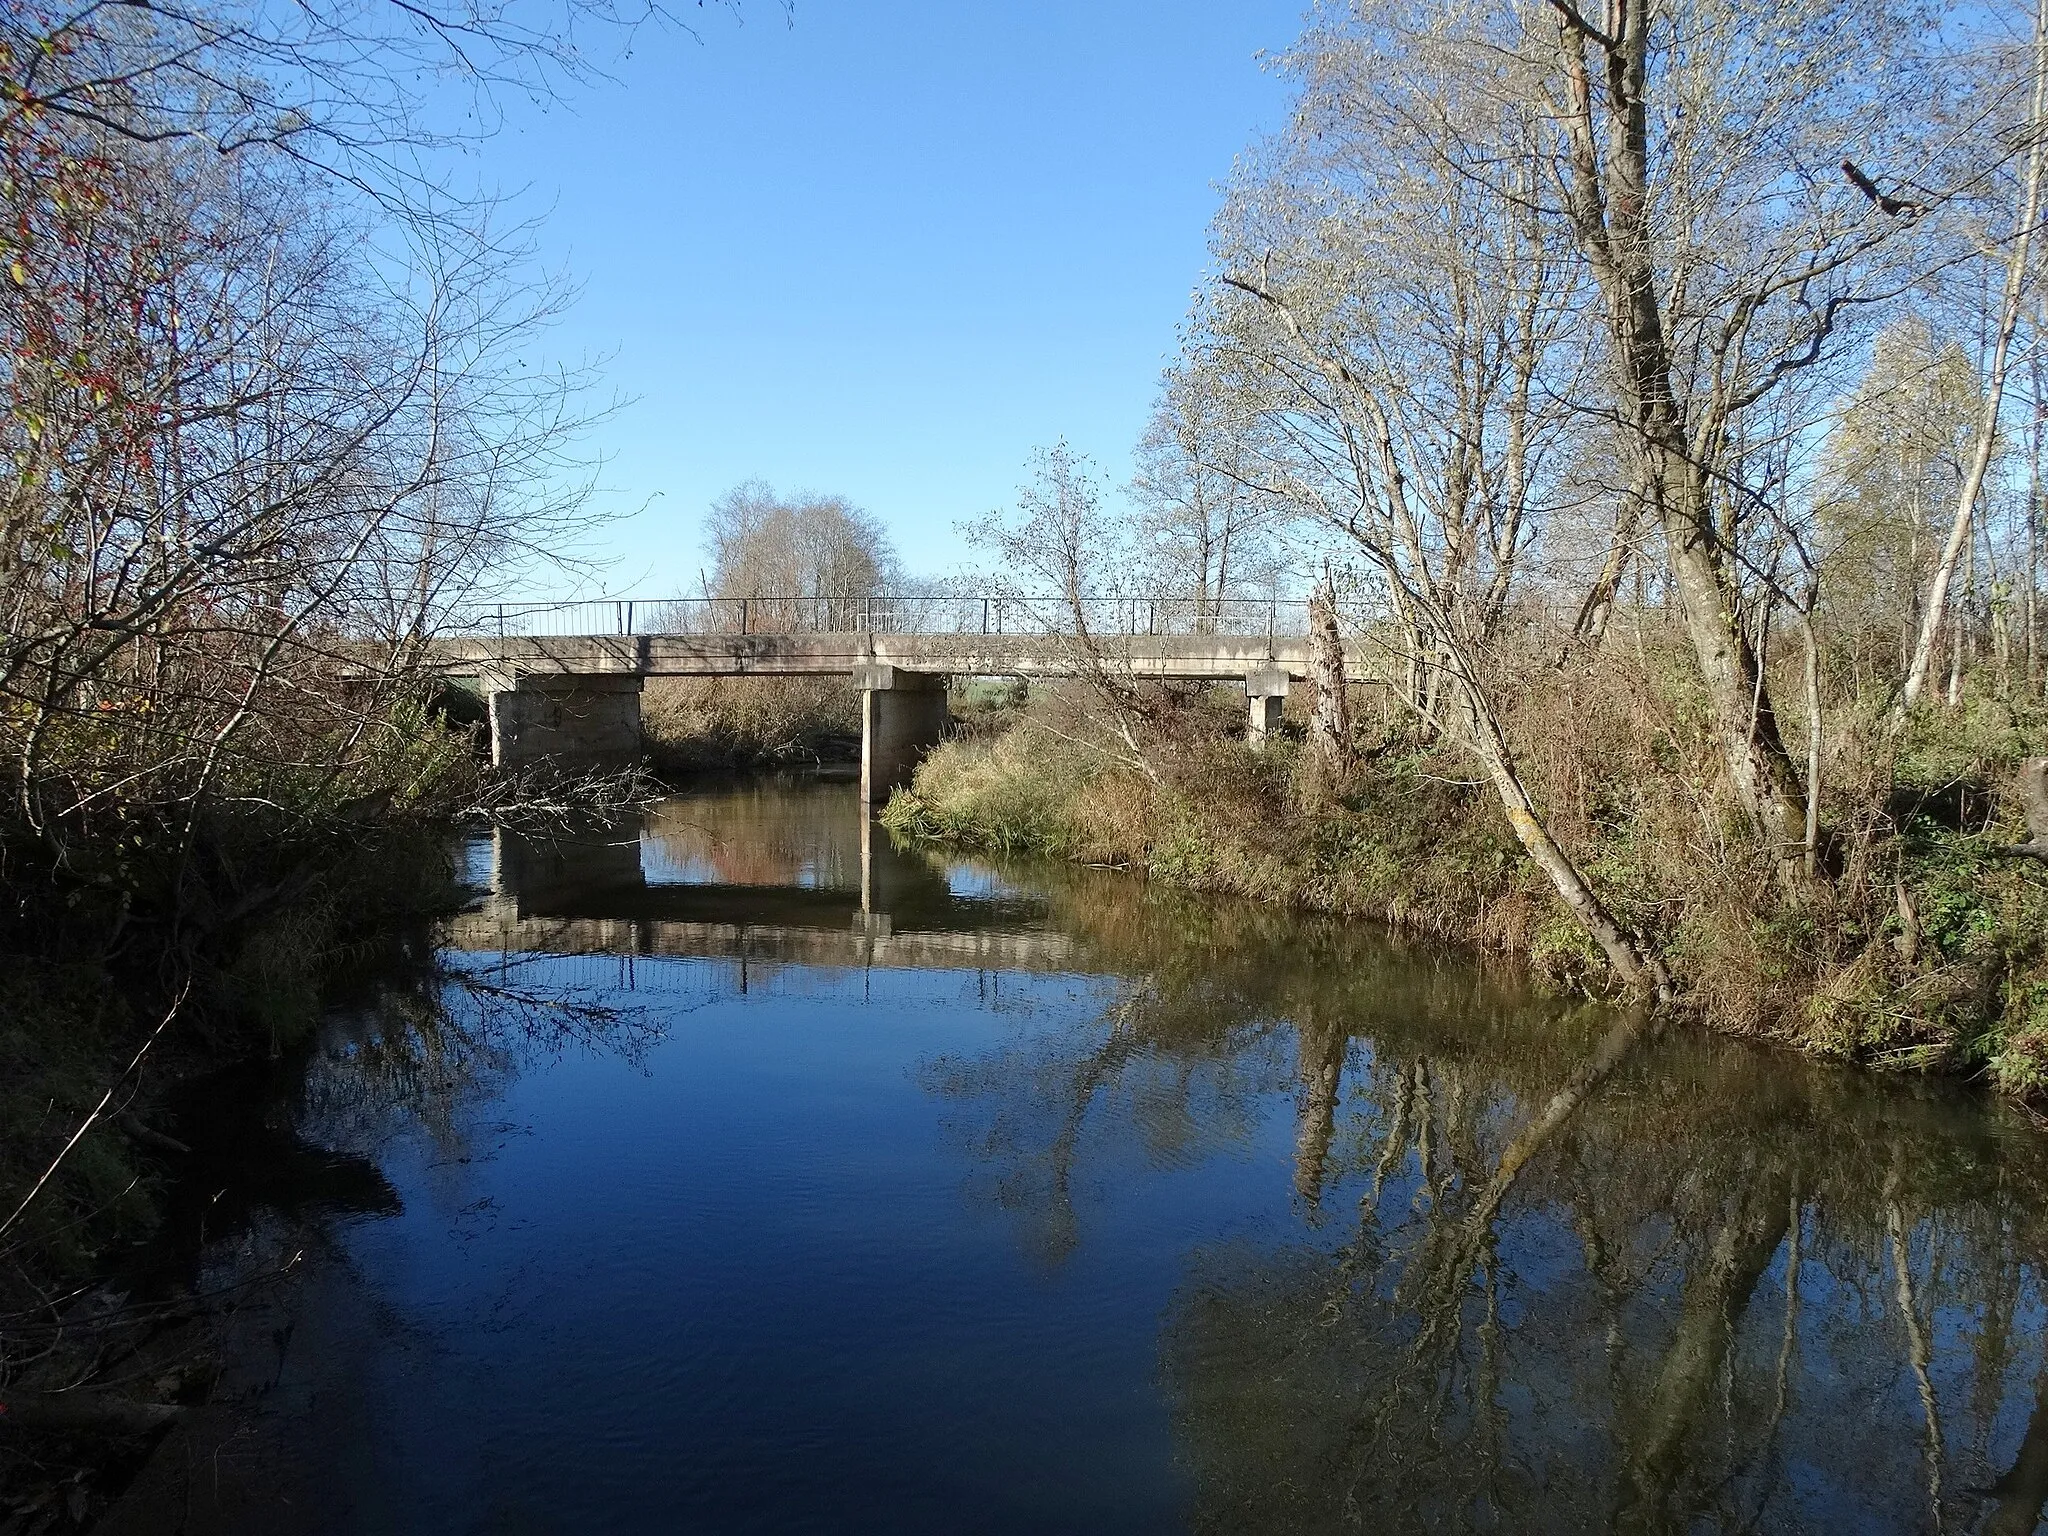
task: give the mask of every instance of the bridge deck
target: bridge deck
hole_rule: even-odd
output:
[[[1200,635],[1106,637],[1091,654],[1061,635],[830,633],[451,637],[432,642],[430,662],[449,674],[508,673],[517,675],[687,677],[848,675],[862,665],[887,664],[910,672],[975,676],[1072,677],[1099,665],[1109,672],[1139,677],[1237,681],[1262,671],[1279,670],[1297,678],[1307,676],[1310,643],[1305,639]],[[1347,644],[1347,669],[1355,677],[1365,676],[1363,643]]]

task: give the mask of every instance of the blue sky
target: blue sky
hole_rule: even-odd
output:
[[[847,495],[888,522],[912,571],[943,574],[969,558],[952,525],[1011,500],[1031,449],[1063,435],[1120,480],[1205,258],[1206,227],[1236,154],[1283,119],[1285,90],[1256,57],[1293,41],[1304,0],[1049,0],[1029,5],[900,0],[798,0],[789,21],[771,0],[748,0],[743,21],[688,7],[700,33],[642,33],[609,67],[615,82],[577,89],[544,112],[517,105],[473,160],[480,177],[546,210],[541,255],[579,280],[583,295],[547,344],[558,356],[609,356],[605,386],[633,402],[596,432],[609,511],[633,514],[597,536],[605,594],[651,595],[696,588],[703,508],[722,490],[747,478]]]

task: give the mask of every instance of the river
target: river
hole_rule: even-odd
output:
[[[1950,1086],[1880,1079],[1533,993],[1462,956],[1355,925],[1179,895],[1112,871],[1008,866],[893,847],[842,783],[709,790],[657,804],[637,827],[475,837],[463,849],[478,899],[439,936],[439,971],[377,983],[337,1008],[284,1105],[298,1137],[361,1169],[375,1191],[293,1229],[295,1289],[224,1437],[168,1446],[110,1529],[320,1533],[1550,1530],[2032,1532],[2048,1492],[2048,1386],[2040,1260],[2048,1227],[2048,1139],[2018,1112]]]

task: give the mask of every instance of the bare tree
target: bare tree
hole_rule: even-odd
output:
[[[1215,346],[1263,409],[1257,442],[1266,488],[1345,539],[1365,558],[1381,608],[1365,622],[1404,668],[1399,691],[1418,718],[1474,755],[1518,839],[1626,987],[1664,999],[1673,989],[1660,959],[1619,921],[1545,822],[1507,735],[1498,698],[1505,679],[1496,647],[1523,560],[1562,481],[1555,463],[1578,423],[1563,399],[1584,363],[1571,333],[1577,298],[1571,261],[1526,208],[1537,166],[1535,122],[1469,77],[1448,76],[1374,13],[1361,22],[1313,30],[1292,62],[1307,82],[1297,120],[1264,175],[1239,187],[1219,235],[1226,265],[1212,323]],[[1511,196],[1471,172],[1475,164],[1523,180]]]
[[[1900,695],[1901,707],[1911,708],[1924,692],[1933,662],[1935,644],[1950,608],[1950,590],[1958,560],[1966,545],[1997,442],[2012,345],[2022,315],[2033,235],[2041,214],[2044,153],[2043,134],[2048,131],[2048,0],[2038,6],[2033,23],[2030,100],[2017,137],[2027,148],[2018,181],[2015,223],[2004,239],[2003,284],[1999,311],[1994,321],[1982,412],[1957,498],[1949,533],[1935,568],[1921,624]]]
[[[882,523],[843,497],[813,494],[780,495],[764,482],[752,481],[730,490],[713,505],[706,522],[714,567],[706,583],[709,595],[727,600],[744,599],[757,608],[756,625],[794,630],[849,630],[869,627],[869,604],[901,587],[901,565]]]
[[[1629,445],[1646,514],[1663,535],[1668,574],[1732,785],[1764,844],[1783,856],[1802,844],[1799,778],[1781,738],[1759,645],[1769,631],[1751,617],[1750,545],[1767,494],[1750,473],[1761,445],[1784,442],[1785,420],[1758,422],[1800,378],[1849,354],[1884,308],[1957,260],[1962,216],[2014,148],[1988,129],[2002,84],[1993,72],[1956,69],[1963,52],[1947,38],[1928,48],[1919,11],[1882,2],[1780,6],[1766,34],[1742,8],[1708,0],[1672,5],[1616,0],[1592,8],[1550,0],[1540,12],[1510,8],[1457,25],[1456,47],[1472,60],[1518,59],[1514,89],[1547,113],[1547,192],[1533,204],[1569,230],[1601,292],[1610,356],[1606,400]]]
[[[1215,628],[1226,602],[1238,589],[1253,589],[1270,578],[1279,560],[1273,541],[1276,520],[1286,507],[1262,490],[1249,463],[1249,411],[1204,359],[1192,358],[1169,370],[1151,419],[1137,449],[1132,492],[1140,512],[1140,528],[1169,599],[1185,596],[1192,610],[1193,627],[1200,633]]]
[[[0,187],[9,233],[0,303],[8,474],[0,485],[0,741],[10,765],[14,823],[72,876],[121,881],[132,853],[101,868],[84,852],[106,834],[153,822],[175,833],[173,887],[185,881],[200,828],[220,805],[295,817],[368,776],[391,747],[388,706],[415,687],[419,644],[493,564],[560,545],[578,506],[576,376],[521,374],[510,357],[562,298],[523,267],[519,231],[493,228],[486,209],[394,227],[350,217],[301,162],[261,150],[220,156],[179,131],[175,102],[152,139],[148,101],[127,100],[122,125],[101,125],[89,111],[0,111]],[[60,85],[48,59],[30,72],[38,90]]]

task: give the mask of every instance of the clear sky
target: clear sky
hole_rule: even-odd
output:
[[[798,0],[788,20],[772,0],[747,0],[743,19],[685,6],[700,35],[643,33],[610,67],[616,82],[578,89],[544,112],[516,105],[474,162],[483,178],[546,210],[542,255],[580,281],[583,295],[547,345],[557,355],[610,355],[605,386],[633,402],[596,433],[609,509],[636,512],[600,535],[605,594],[651,595],[696,588],[703,509],[722,489],[755,476],[781,487],[843,493],[887,521],[914,573],[944,574],[968,558],[953,523],[1011,501],[1031,449],[1063,435],[1120,480],[1205,258],[1207,225],[1236,154],[1283,117],[1285,93],[1257,56],[1293,41],[1304,0]]]

